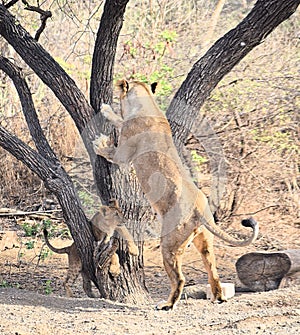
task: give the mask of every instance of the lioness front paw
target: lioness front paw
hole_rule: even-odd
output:
[[[119,115],[115,114],[110,105],[104,104],[102,104],[101,109],[101,114],[114,125],[114,126],[118,128],[122,125],[123,121],[123,120]]]
[[[168,302],[164,301],[159,303],[156,306],[156,310],[161,310],[168,311],[173,309],[174,307],[174,305]]]
[[[111,144],[111,139],[107,136],[103,134],[102,134],[91,143],[93,143],[93,147],[96,154],[101,155],[103,154],[103,149],[110,147],[112,143]]]
[[[112,112],[113,114],[113,111],[110,105],[106,104],[103,103],[101,106],[101,111],[102,115],[104,115],[107,119],[108,117]]]

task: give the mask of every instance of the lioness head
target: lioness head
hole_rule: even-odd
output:
[[[145,105],[149,106],[149,101],[154,103],[153,95],[155,92],[158,83],[153,83],[150,85],[146,85],[148,84],[142,82],[134,81],[129,82],[125,80],[121,80],[116,84],[120,91],[121,113],[124,120],[129,119],[132,115],[136,116],[138,110],[142,109]],[[144,112],[147,114],[148,107]]]
[[[133,81],[129,82],[124,79],[123,80],[119,80],[117,83],[117,87],[120,89],[120,97],[121,99],[125,97],[128,92],[134,87],[144,87],[148,93],[149,94],[154,94],[156,90],[158,84],[157,82],[151,83],[153,84],[148,85],[145,83],[137,81]]]

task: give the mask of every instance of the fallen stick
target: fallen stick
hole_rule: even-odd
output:
[[[0,217],[17,216],[36,215],[36,214],[40,215],[51,216],[51,213],[57,212],[61,212],[61,209],[48,210],[42,211],[29,211],[31,212],[18,211],[7,208],[0,208]]]

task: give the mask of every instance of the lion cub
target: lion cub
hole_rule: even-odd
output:
[[[136,256],[139,254],[138,248],[134,242],[133,238],[124,224],[123,216],[116,202],[112,202],[109,206],[101,206],[100,211],[95,214],[91,220],[92,224],[92,230],[96,241],[102,241],[105,237],[105,243],[109,242],[115,230],[127,241],[128,245],[129,253]],[[88,276],[83,270],[81,260],[75,244],[74,242],[69,246],[58,249],[51,245],[48,239],[48,233],[46,229],[43,230],[46,245],[55,253],[62,254],[66,253],[68,256],[68,270],[66,278],[64,282],[64,289],[65,287],[67,297],[72,297],[73,295],[71,288],[81,272],[83,282],[83,288],[88,297],[95,298],[95,296],[92,292],[91,281]],[[114,277],[120,274],[119,256],[115,253],[111,256],[110,272]]]

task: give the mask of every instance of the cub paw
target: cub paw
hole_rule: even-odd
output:
[[[119,265],[115,264],[111,264],[110,267],[109,271],[112,276],[115,277],[119,276],[121,272],[120,267]]]
[[[118,254],[114,253],[111,258],[111,262],[109,270],[109,271],[113,277],[120,275],[121,271],[120,266]]]
[[[137,246],[133,243],[128,243],[128,245],[129,253],[134,256],[138,256],[139,254],[139,250]]]

